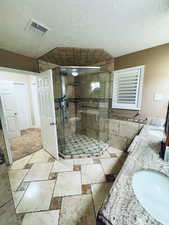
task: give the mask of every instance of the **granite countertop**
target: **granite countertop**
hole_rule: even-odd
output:
[[[103,205],[98,214],[98,224],[113,225],[160,225],[161,223],[154,219],[141,205],[135,196],[134,191],[132,185],[132,178],[135,172],[144,169],[150,169],[158,171],[163,173],[169,176],[169,163],[164,161],[159,158],[160,142],[164,136],[163,133],[163,129],[161,128],[150,126],[145,125],[144,127],[138,136],[136,136],[128,150],[129,151],[129,155],[125,163],[115,181]],[[153,192],[153,186],[152,189]]]

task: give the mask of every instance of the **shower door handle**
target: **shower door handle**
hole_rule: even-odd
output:
[[[56,123],[52,122],[51,121],[50,126],[56,125]]]

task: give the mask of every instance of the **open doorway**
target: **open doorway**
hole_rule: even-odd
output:
[[[12,159],[14,161],[43,148],[41,133],[40,115],[39,110],[38,102],[37,79],[36,75],[30,74],[25,74],[21,72],[0,71],[0,87],[1,105],[4,115],[5,125],[8,135],[8,142],[9,142]]]

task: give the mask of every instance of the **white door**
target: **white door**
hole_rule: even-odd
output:
[[[14,97],[13,96],[13,83],[8,81],[1,81],[0,84],[0,93],[1,99],[2,109],[4,116],[4,125],[6,130],[8,134],[9,139],[18,136],[20,136],[20,131],[18,123],[17,112],[17,110]]]
[[[43,145],[44,149],[50,153],[50,154],[56,158],[58,158],[58,146],[57,139],[56,122],[55,113],[54,100],[53,87],[52,70],[49,70],[42,73],[38,76],[38,89],[39,103],[39,107],[41,123],[41,129],[42,133]]]
[[[32,127],[30,111],[30,106],[29,97],[28,88],[26,84],[22,82],[14,82],[14,96],[16,100],[17,111],[18,115],[18,121],[20,130],[24,130]]]

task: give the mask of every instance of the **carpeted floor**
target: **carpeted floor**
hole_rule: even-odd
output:
[[[13,138],[11,141],[11,148],[13,156],[13,159],[14,161],[21,158],[25,156],[41,149],[42,149],[43,146],[42,145],[41,133],[40,129],[36,128],[30,128],[25,130],[24,129],[21,133],[21,136]]]

